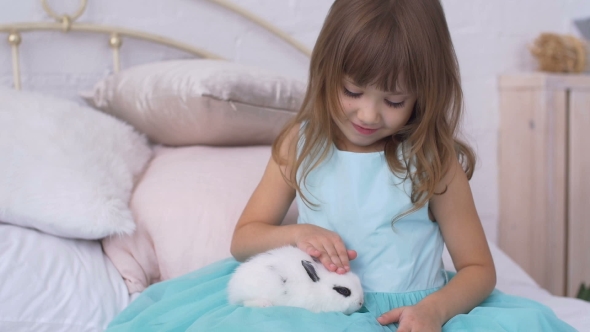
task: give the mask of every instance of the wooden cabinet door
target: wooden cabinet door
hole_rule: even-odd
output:
[[[500,80],[500,140],[499,163],[500,197],[499,246],[543,287],[555,295],[575,296],[582,282],[590,286],[590,75],[562,75],[531,73],[502,76]]]
[[[590,89],[571,89],[569,103],[569,127],[568,190],[568,269],[567,296],[575,296],[582,282],[590,287]]]
[[[500,98],[501,120],[499,162],[500,215],[499,232],[499,246],[541,286],[556,295],[564,295],[566,282],[566,145],[567,93],[565,89],[548,89],[543,76],[533,76],[529,82],[518,77],[507,77],[502,81]]]

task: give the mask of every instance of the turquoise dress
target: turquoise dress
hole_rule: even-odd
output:
[[[339,233],[348,248],[358,251],[358,258],[351,262],[351,269],[360,276],[365,294],[365,304],[359,311],[349,315],[338,313],[313,313],[304,309],[288,307],[251,308],[228,304],[226,286],[232,273],[239,264],[233,259],[223,260],[178,278],[154,284],[147,289],[109,324],[108,331],[241,331],[245,332],[278,331],[324,332],[329,331],[397,331],[397,323],[382,327],[375,319],[393,308],[412,305],[444,286],[451,274],[444,273],[442,260],[443,240],[437,223],[428,220],[428,205],[396,222],[392,228],[391,222],[396,215],[409,209],[411,185],[392,174],[388,167],[382,152],[368,153],[354,153],[333,149],[331,156],[308,176],[303,194],[319,207],[308,207],[298,195],[299,217],[298,223],[314,224]],[[576,331],[572,327],[557,318],[549,308],[531,300],[507,295],[495,290],[485,301],[468,313],[455,316],[443,326],[442,331]]]

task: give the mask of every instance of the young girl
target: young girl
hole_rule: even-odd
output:
[[[365,294],[364,310],[348,315],[337,313],[313,313],[303,309],[283,307],[255,308],[228,305],[226,289],[228,280],[239,263],[232,259],[224,260],[182,277],[152,286],[111,323],[111,331],[389,331],[549,331],[574,331],[547,308],[535,302],[494,292],[495,269],[468,183],[474,168],[474,153],[455,136],[463,104],[457,63],[440,0],[335,0],[312,53],[307,93],[300,112],[279,136],[273,147],[273,153],[262,179],[247,205],[235,229],[231,251],[238,262],[278,246],[292,244],[318,258],[330,271],[342,274],[353,271],[359,275]],[[447,246],[458,272],[449,281],[442,265],[443,242]],[[295,198],[299,209],[299,224],[281,226],[281,221]]]

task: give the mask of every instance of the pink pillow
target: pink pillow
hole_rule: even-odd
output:
[[[103,240],[103,248],[125,280],[130,293],[141,291],[154,282],[176,277],[216,261],[230,256],[229,247],[235,225],[250,196],[259,182],[270,157],[271,148],[267,146],[243,147],[216,147],[195,146],[177,148],[161,147],[155,148],[155,156],[132,195],[131,206],[138,227],[132,236],[114,236]],[[296,208],[293,204],[283,223],[295,223],[297,217]]]

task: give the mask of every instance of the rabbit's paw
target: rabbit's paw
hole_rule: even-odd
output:
[[[273,305],[271,301],[266,299],[253,299],[255,300],[250,300],[244,301],[243,305],[247,307],[269,307]]]

